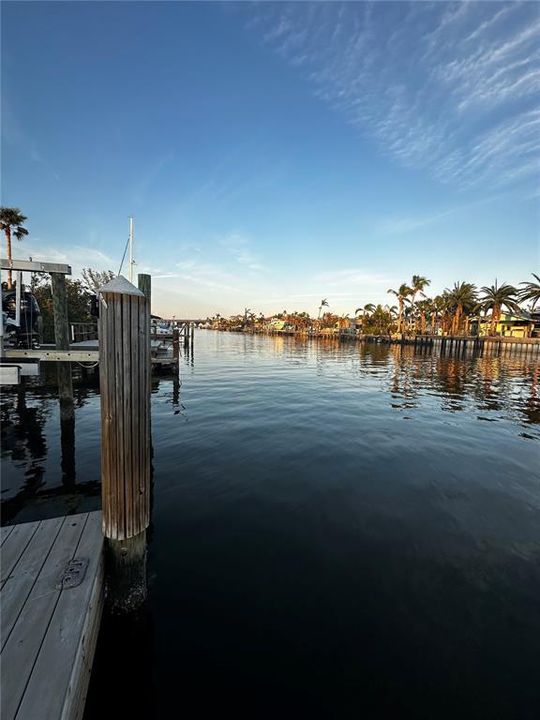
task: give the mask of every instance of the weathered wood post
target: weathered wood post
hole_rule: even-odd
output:
[[[61,350],[70,350],[68,313],[65,274],[52,272],[51,277],[53,308],[54,329],[56,349]],[[61,420],[73,418],[74,414],[73,392],[71,366],[70,362],[57,362],[57,371]]]
[[[138,274],[138,287],[147,299],[149,307],[149,313],[151,313],[151,275],[147,274]]]
[[[148,343],[150,360],[149,367],[149,373],[148,390],[150,401],[151,403],[151,392],[152,356],[151,345],[152,339],[151,310],[152,306],[151,301],[152,294],[151,279],[151,275],[147,274],[138,274],[138,287],[147,299],[148,307]],[[150,411],[149,420],[150,450],[151,454],[151,458],[153,458],[153,449],[151,423],[151,413]]]
[[[173,329],[172,347],[173,359],[177,370],[179,363],[179,348],[180,344],[179,339],[179,331],[177,327]]]
[[[148,321],[149,325],[148,334],[148,341],[150,356],[151,358],[151,306],[152,308],[151,300],[152,296],[151,279],[151,275],[147,274],[138,274],[138,287],[147,299],[148,307]],[[150,364],[149,371],[151,375],[151,362]],[[149,382],[149,392],[151,392],[151,387]]]
[[[144,294],[120,275],[100,289],[99,335],[100,341],[100,380],[102,437],[101,460],[103,529],[107,542],[107,568],[108,596],[111,609],[117,612],[128,612],[140,606],[146,598],[146,529],[149,525],[150,509],[150,348],[149,341],[150,309]]]

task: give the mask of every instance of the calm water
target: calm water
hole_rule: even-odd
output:
[[[167,378],[154,379],[152,410],[154,457],[153,523],[150,531],[148,608],[138,618],[122,623],[104,620],[86,718],[108,718],[111,691],[130,718],[207,717],[228,713],[248,718],[404,718],[537,718],[540,713],[540,399],[539,363],[516,358],[462,360],[415,354],[412,348],[334,344],[200,331],[196,337],[194,357],[184,357],[180,385]],[[53,375],[1,397],[3,522],[19,522],[99,507],[99,396],[95,377],[77,378],[75,427],[60,427]]]

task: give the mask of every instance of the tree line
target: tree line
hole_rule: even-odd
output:
[[[404,282],[397,288],[388,290],[396,299],[397,305],[367,304],[355,310],[354,315],[366,334],[419,333],[441,331],[445,334],[468,334],[471,317],[489,317],[491,335],[495,332],[503,311],[520,314],[523,310],[520,305],[529,302],[531,312],[540,301],[540,276],[532,272],[533,281],[523,281],[518,288],[504,282],[478,288],[475,284],[463,281],[455,282],[452,288],[446,288],[442,293],[431,298],[425,292],[432,282],[422,275],[413,275],[410,283]],[[91,296],[115,275],[110,271],[98,271],[87,268],[82,271],[82,280],[66,280],[70,318],[71,322],[92,322],[89,310]],[[323,309],[329,306],[328,298],[323,298],[319,304],[317,318],[311,318],[307,312],[282,312],[272,317],[300,330],[346,327],[351,323],[348,314],[338,316],[330,311],[322,313]],[[23,225],[27,219],[18,208],[0,207],[0,228],[5,234],[8,261],[12,260],[12,236],[21,241],[29,232]],[[37,275],[32,277],[32,289],[42,310],[45,337],[50,340],[52,329],[52,295],[49,277]],[[225,329],[235,327],[255,327],[264,325],[269,321],[262,313],[256,314],[246,307],[244,313],[225,319],[218,313],[207,321],[213,325]],[[12,272],[8,271],[7,290],[13,287]]]
[[[91,301],[99,288],[114,277],[114,273],[110,270],[100,271],[85,267],[82,271],[82,279],[70,279],[66,277],[65,281],[68,310],[69,323],[96,323],[96,318],[92,316],[90,311]],[[43,322],[43,342],[54,342],[54,325],[52,291],[50,276],[45,274],[32,273],[30,289],[39,304]]]
[[[425,290],[431,285],[429,278],[414,274],[410,283],[403,283],[396,289],[389,289],[388,294],[394,295],[397,304],[367,304],[354,310],[354,318],[365,334],[419,333],[438,332],[454,335],[468,334],[472,319],[481,319],[490,324],[490,334],[494,333],[504,311],[521,315],[528,310],[521,306],[529,302],[528,311],[532,313],[540,300],[540,276],[532,272],[533,280],[521,282],[519,288],[504,282],[500,284],[495,280],[494,285],[479,287],[470,282],[458,281],[438,295],[429,298]],[[329,304],[328,298],[320,300],[317,316],[313,318],[306,312],[284,310],[268,318],[262,313],[257,314],[246,308],[244,313],[225,318],[218,313],[208,319],[208,323],[221,329],[246,328],[262,328],[273,320],[280,320],[297,330],[319,330],[350,327],[352,318],[347,314],[338,315],[330,311],[322,312]]]

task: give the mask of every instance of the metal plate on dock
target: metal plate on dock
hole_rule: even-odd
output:
[[[73,558],[68,564],[65,569],[60,583],[58,589],[74,588],[81,584],[84,579],[88,565],[88,559],[79,557],[77,558]]]
[[[103,541],[101,513],[94,512],[44,520],[2,528],[1,537],[2,546],[0,635],[2,674],[2,691],[0,695],[0,715],[3,720],[34,720],[82,717],[98,633],[104,596],[103,575]]]

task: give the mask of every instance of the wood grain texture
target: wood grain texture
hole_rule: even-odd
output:
[[[151,279],[151,275],[147,274],[138,274],[138,288],[142,291],[146,298],[149,304],[149,310],[151,313],[151,294],[152,290]]]
[[[67,564],[74,556],[88,516],[84,514],[64,518],[59,532],[55,537],[49,552],[25,601],[2,651],[2,690],[0,704],[2,720],[11,720],[16,717],[28,682],[61,593],[59,582]],[[49,667],[49,675],[54,676],[53,670]],[[26,719],[24,715],[17,715],[22,719]],[[15,529],[10,536],[14,535]]]
[[[30,541],[26,546],[18,561],[11,571],[2,588],[1,596],[2,602],[2,611],[0,615],[0,635],[1,647],[3,648],[8,639],[22,609],[47,558],[62,525],[63,518],[54,519],[40,522]]]
[[[116,540],[124,540],[135,536],[145,530],[149,523],[150,460],[149,442],[150,422],[150,318],[148,300],[133,288],[134,294],[102,291],[99,322],[100,350],[100,374],[102,409],[102,485],[103,529],[106,537]]]
[[[75,587],[66,588],[61,591],[26,687],[17,715],[18,720],[56,720],[60,718],[71,718],[81,692],[85,697],[87,684],[81,676],[83,659],[89,643],[88,632],[90,627],[96,629],[95,616],[100,610],[99,583],[103,561],[102,548],[103,540],[99,513],[92,513],[86,519],[79,541],[73,549],[74,556],[88,559],[88,565],[83,582]],[[93,636],[90,642],[95,643]]]
[[[53,306],[54,328],[56,348],[60,350],[69,350],[69,328],[67,298],[65,279],[65,275],[57,273],[51,273],[51,279]]]
[[[2,546],[1,559],[1,568],[0,581],[2,586],[7,579],[35,533],[39,525],[39,521],[15,526]]]
[[[0,545],[2,545],[14,528],[14,526],[5,526],[1,528],[0,529]]]

